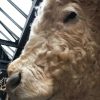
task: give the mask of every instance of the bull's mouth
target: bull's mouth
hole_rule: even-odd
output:
[[[6,86],[6,90],[7,92],[11,92],[11,90],[13,90],[20,84],[21,80],[21,73],[16,73],[12,75],[7,79]]]

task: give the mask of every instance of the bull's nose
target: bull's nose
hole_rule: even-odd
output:
[[[16,73],[12,75],[7,79],[6,86],[6,88],[8,92],[10,91],[11,92],[12,91],[20,84],[21,80],[21,73]]]

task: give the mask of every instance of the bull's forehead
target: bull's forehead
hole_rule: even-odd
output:
[[[78,2],[78,0],[44,0],[44,2],[45,2],[49,5],[55,6],[56,5],[62,5],[62,6],[72,2]]]
[[[42,6],[44,6],[43,9],[45,7],[46,12],[48,10],[52,10],[52,11],[65,9],[66,7],[71,6],[67,9],[71,9],[73,11],[73,7],[75,8],[79,8],[80,2],[79,4],[79,0],[43,0],[44,5],[43,3]],[[76,5],[75,6],[75,4],[76,4]],[[72,8],[71,8],[71,7],[72,7]]]

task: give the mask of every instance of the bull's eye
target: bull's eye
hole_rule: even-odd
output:
[[[68,12],[64,17],[63,22],[64,23],[66,23],[75,19],[76,19],[77,13],[73,11]]]

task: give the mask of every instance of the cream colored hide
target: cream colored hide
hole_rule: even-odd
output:
[[[100,100],[100,46],[99,48],[100,43],[99,39],[100,39],[99,31],[100,21],[100,10],[99,6],[100,4],[100,0],[43,0],[43,1],[38,8],[37,16],[32,24],[30,35],[29,39],[24,48],[19,58],[10,63],[8,67],[8,71],[9,77],[7,81],[7,87],[6,85],[8,96],[9,96],[9,100]]]

